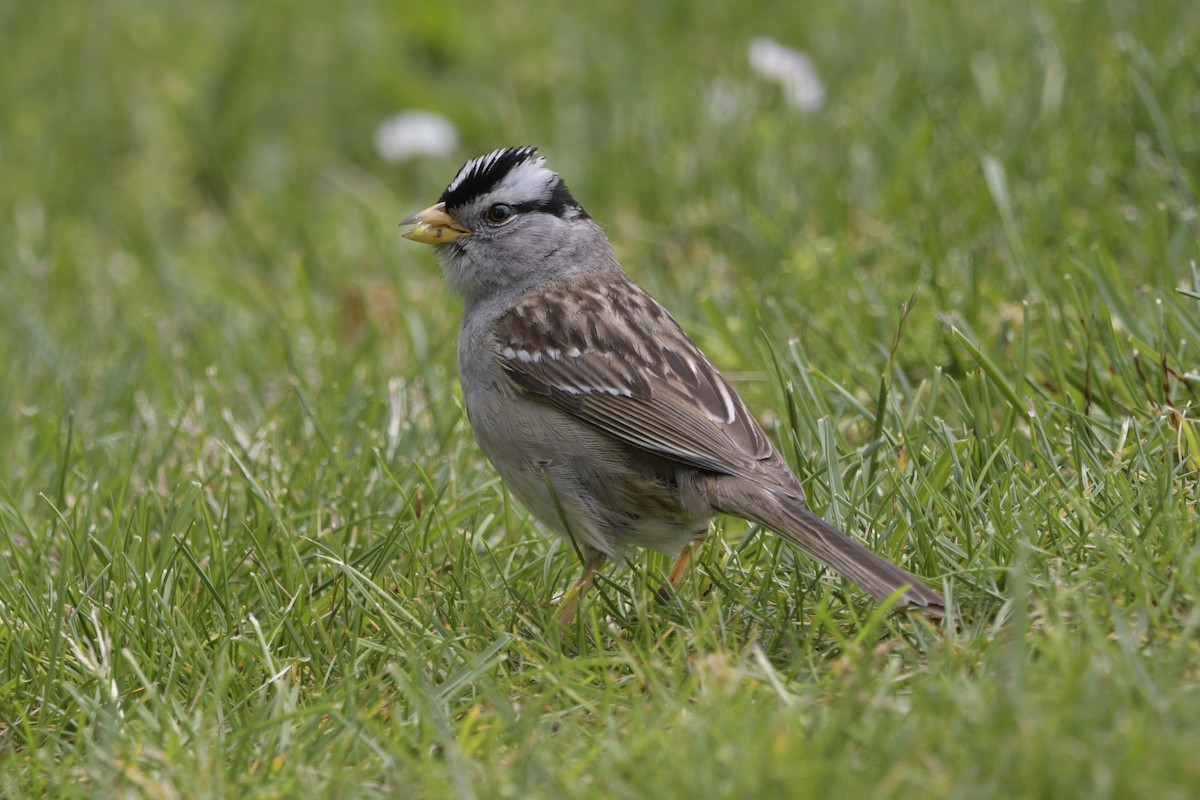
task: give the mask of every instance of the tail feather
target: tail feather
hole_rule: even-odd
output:
[[[799,501],[756,486],[749,487],[740,481],[718,481],[716,487],[716,507],[723,512],[743,517],[768,527],[815,558],[848,578],[878,600],[886,599],[900,589],[908,587],[896,605],[914,605],[935,616],[945,615],[945,600],[941,595],[904,570],[855,541],[812,512]]]

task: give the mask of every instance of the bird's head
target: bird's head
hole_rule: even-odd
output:
[[[569,273],[584,258],[610,255],[606,239],[557,174],[548,168],[533,146],[499,149],[467,161],[443,192],[435,205],[405,219],[401,224],[415,226],[403,236],[410,240],[434,246],[452,287],[471,303],[502,289],[516,289]],[[588,252],[589,246],[601,252]]]

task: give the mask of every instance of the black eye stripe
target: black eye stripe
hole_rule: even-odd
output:
[[[560,217],[573,216],[577,218],[588,218],[589,216],[574,198],[565,184],[561,179],[556,179],[545,198],[536,200],[510,204],[511,208],[520,213],[526,213],[533,211],[549,213]]]

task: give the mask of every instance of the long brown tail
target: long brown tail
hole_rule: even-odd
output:
[[[745,518],[768,527],[812,556],[857,584],[873,597],[882,601],[904,586],[908,589],[896,604],[916,606],[933,615],[945,616],[945,600],[940,594],[894,564],[861,545],[813,513],[797,499],[741,480],[724,478],[713,483],[715,505],[720,511]]]

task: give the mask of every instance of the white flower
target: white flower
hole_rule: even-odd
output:
[[[395,163],[419,156],[447,156],[454,152],[458,144],[458,137],[456,129],[452,122],[444,116],[431,112],[414,110],[393,115],[382,122],[375,132],[375,148],[384,161]]]
[[[794,50],[766,37],[758,37],[751,42],[749,48],[749,59],[752,69],[762,77],[778,82],[782,86],[787,102],[798,109],[805,111],[816,111],[822,107],[825,96],[825,89],[808,55],[798,50]]]

